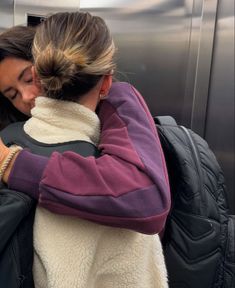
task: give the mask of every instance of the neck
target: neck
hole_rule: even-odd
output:
[[[97,106],[99,102],[99,93],[96,92],[98,91],[92,91],[94,90],[90,91],[88,91],[90,92],[82,96],[81,97],[78,102],[79,104],[84,106],[94,112],[96,111]]]

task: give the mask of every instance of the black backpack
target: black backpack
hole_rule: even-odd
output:
[[[32,271],[33,257],[33,226],[36,203],[36,201],[24,194],[17,191],[10,190],[1,183],[0,186],[0,288],[33,288],[34,286]],[[43,144],[29,137],[23,130],[24,122],[12,124],[5,129],[0,134],[2,140],[6,145],[17,144],[23,147],[29,147],[32,153],[48,156],[55,151],[61,152],[68,151],[73,151],[85,157],[93,155],[92,156],[98,157],[99,153],[96,147],[92,144],[85,141],[75,141],[59,144]]]
[[[192,131],[182,126],[178,126],[173,118],[168,116],[154,118],[166,160],[170,183],[172,199],[172,207],[166,223],[163,241],[163,246],[169,279],[169,288],[234,288],[235,274],[235,221],[234,216],[229,216],[223,173],[214,155],[207,145],[206,141]]]

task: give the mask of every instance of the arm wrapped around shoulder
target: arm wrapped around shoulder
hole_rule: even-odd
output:
[[[126,83],[114,83],[107,99],[101,102],[98,114],[102,124],[101,139],[99,147],[101,154],[100,158],[89,157],[85,158],[73,152],[67,152],[60,154],[55,152],[49,159],[44,157],[34,155],[26,151],[22,152],[15,164],[9,180],[9,185],[37,198],[42,206],[56,213],[76,216],[102,224],[135,230],[142,233],[151,234],[158,233],[163,230],[170,207],[170,191],[165,161],[158,135],[151,115],[141,95],[130,85]]]

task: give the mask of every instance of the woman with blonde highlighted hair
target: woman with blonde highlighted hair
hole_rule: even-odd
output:
[[[129,228],[128,219],[126,226],[111,222],[113,217],[125,219],[126,214],[121,215],[123,208],[133,200],[132,219],[137,216],[136,212],[139,205],[131,195],[122,190],[118,196],[111,191],[118,183],[120,179],[104,179],[99,171],[92,174],[94,183],[81,176],[79,179],[72,173],[76,165],[73,152],[64,152],[70,160],[70,165],[58,165],[51,180],[52,189],[47,189],[48,194],[40,195],[40,205],[37,206],[34,227],[34,275],[35,287],[62,288],[104,288],[113,287],[138,288],[167,287],[167,278],[159,235],[149,235],[141,234],[141,228],[135,227],[138,232],[125,229],[108,227],[100,224]],[[111,95],[121,84],[123,92],[138,98],[142,110],[147,111],[143,121],[148,124],[149,112],[138,92],[129,85],[117,83],[117,87],[112,86],[112,76],[115,66],[113,60],[115,48],[111,35],[103,19],[88,13],[77,12],[73,13],[58,13],[51,16],[38,27],[34,38],[33,49],[34,64],[33,69],[34,80],[43,96],[36,97],[35,106],[31,111],[32,117],[26,121],[23,128],[28,140],[37,145],[52,146],[77,140],[87,142],[97,147],[100,141],[100,121],[96,113],[97,110],[102,115],[108,114],[112,121],[113,129],[111,134],[109,127],[110,123],[103,123],[111,141],[101,148],[108,154],[113,152],[112,139],[120,144],[119,156],[114,157],[114,162],[108,160],[106,163],[109,170],[122,168],[122,159],[128,158],[128,162],[135,162],[139,172],[138,178],[134,168],[125,171],[126,177],[133,180],[126,182],[126,188],[134,194],[139,189],[138,197],[143,207],[147,207],[143,195],[147,192],[150,196],[156,193],[152,180],[146,176],[144,163],[148,168],[148,161],[145,157],[145,152],[133,152],[132,147],[139,137],[138,133],[131,132],[133,143],[127,136],[125,123],[118,118],[117,111],[125,110],[122,92],[118,101],[100,103],[107,95]],[[159,145],[154,127],[149,124],[150,134],[154,136],[151,145]],[[144,210],[140,217],[148,218],[155,209],[152,204],[150,211]],[[68,181],[80,184],[80,191],[78,196]],[[105,182],[98,193],[94,192],[98,182]],[[60,203],[72,207],[61,212]],[[97,160],[92,156],[87,164],[92,165]],[[158,201],[158,209],[166,211],[162,204]],[[159,187],[167,180],[164,174]],[[57,191],[59,186],[64,188],[65,193]],[[50,205],[53,206],[52,213],[46,210]],[[74,212],[74,206],[78,206],[78,213]],[[149,234],[154,232],[149,225]],[[121,212],[114,211],[118,206]],[[157,200],[152,196],[150,202]],[[12,104],[17,96],[13,95]],[[140,189],[145,184],[146,190]],[[60,154],[61,164],[64,160]],[[60,215],[55,213],[66,214],[71,216]],[[56,205],[56,199],[61,199]],[[86,220],[91,220],[98,223],[93,223]],[[96,214],[93,218],[89,214]],[[79,216],[84,219],[72,217]],[[140,150],[145,147],[140,145]],[[79,212],[79,204],[82,208]],[[128,124],[128,114],[126,120]],[[69,179],[66,183],[65,178]]]

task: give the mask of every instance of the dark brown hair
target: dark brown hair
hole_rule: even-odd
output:
[[[32,51],[32,45],[35,33],[35,29],[31,27],[20,26],[16,26],[5,31],[0,34],[0,62],[9,57],[12,57],[29,61],[33,62]],[[2,129],[12,122],[21,121],[28,119],[28,117],[20,112],[13,106],[9,100],[7,100],[0,92],[0,130]]]
[[[70,13],[66,12],[55,14],[47,18],[37,29],[34,40],[33,49],[34,62],[36,72],[41,82],[42,87],[46,96],[48,97],[70,101],[77,101],[80,96],[86,93],[94,87],[103,75],[110,74],[115,67],[113,60],[115,49],[114,43],[107,26],[102,18],[87,13],[79,12]]]

